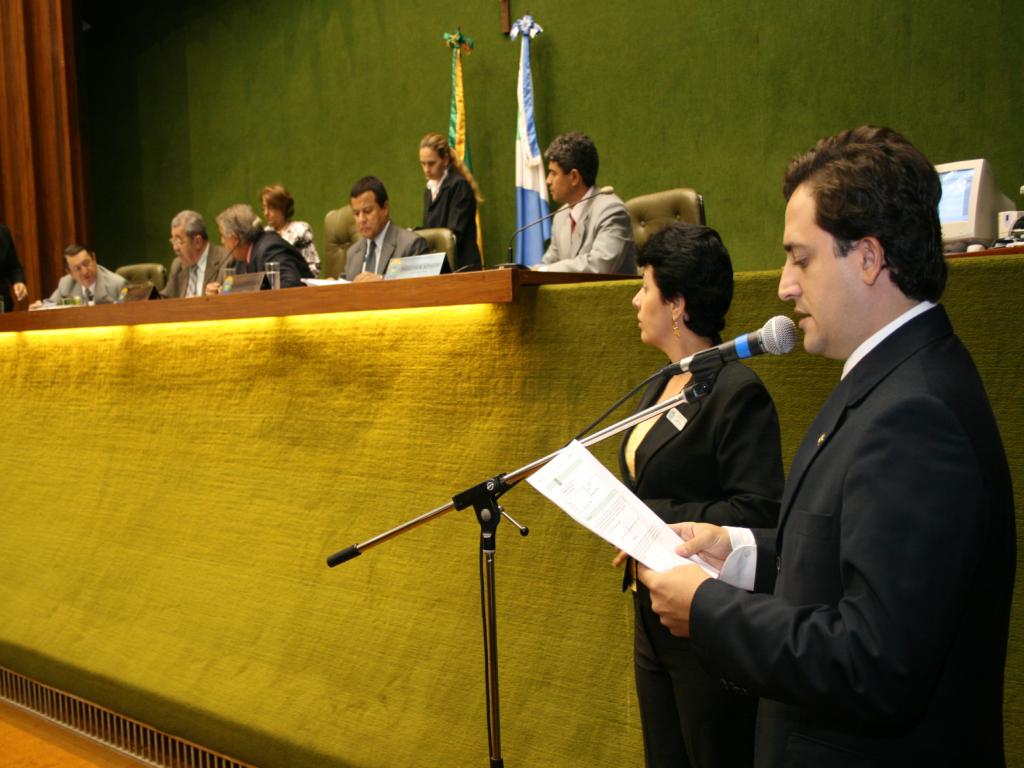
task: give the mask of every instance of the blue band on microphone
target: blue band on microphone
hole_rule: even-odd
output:
[[[748,342],[749,334],[745,334],[735,339],[735,348],[738,359],[743,359],[751,357],[752,354]]]

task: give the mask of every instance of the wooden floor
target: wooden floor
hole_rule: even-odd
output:
[[[22,709],[0,700],[0,764],[5,768],[139,768],[143,763],[115,751]]]

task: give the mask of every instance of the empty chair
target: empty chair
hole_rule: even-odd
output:
[[[347,250],[360,237],[351,205],[345,205],[344,207],[330,211],[325,215],[324,226],[325,247],[321,265],[321,277],[328,278],[338,278],[345,270]]]
[[[638,249],[644,245],[649,237],[672,221],[699,224],[706,224],[703,196],[691,188],[676,188],[635,197],[625,202],[631,221],[634,241]]]
[[[116,268],[116,273],[126,279],[128,283],[134,285],[149,282],[159,291],[163,289],[166,283],[167,269],[162,263],[138,263],[125,265]]]
[[[455,235],[449,228],[424,228],[415,230],[416,234],[424,238],[430,246],[431,252],[436,253],[441,252],[445,253],[449,267],[453,272],[457,267],[457,239]]]

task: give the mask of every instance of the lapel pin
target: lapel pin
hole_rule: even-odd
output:
[[[817,440],[817,446],[820,447],[823,445],[827,437],[827,433],[822,432],[819,436]]]

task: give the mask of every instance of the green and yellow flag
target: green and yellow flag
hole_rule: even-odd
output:
[[[473,173],[469,140],[467,131],[462,62],[462,53],[470,54],[474,46],[474,40],[466,36],[459,29],[452,33],[446,33],[444,37],[445,43],[452,50],[451,67],[451,97],[448,138],[449,145],[465,167]],[[476,213],[477,242],[482,259],[484,253],[482,229],[480,219],[479,207]]]

